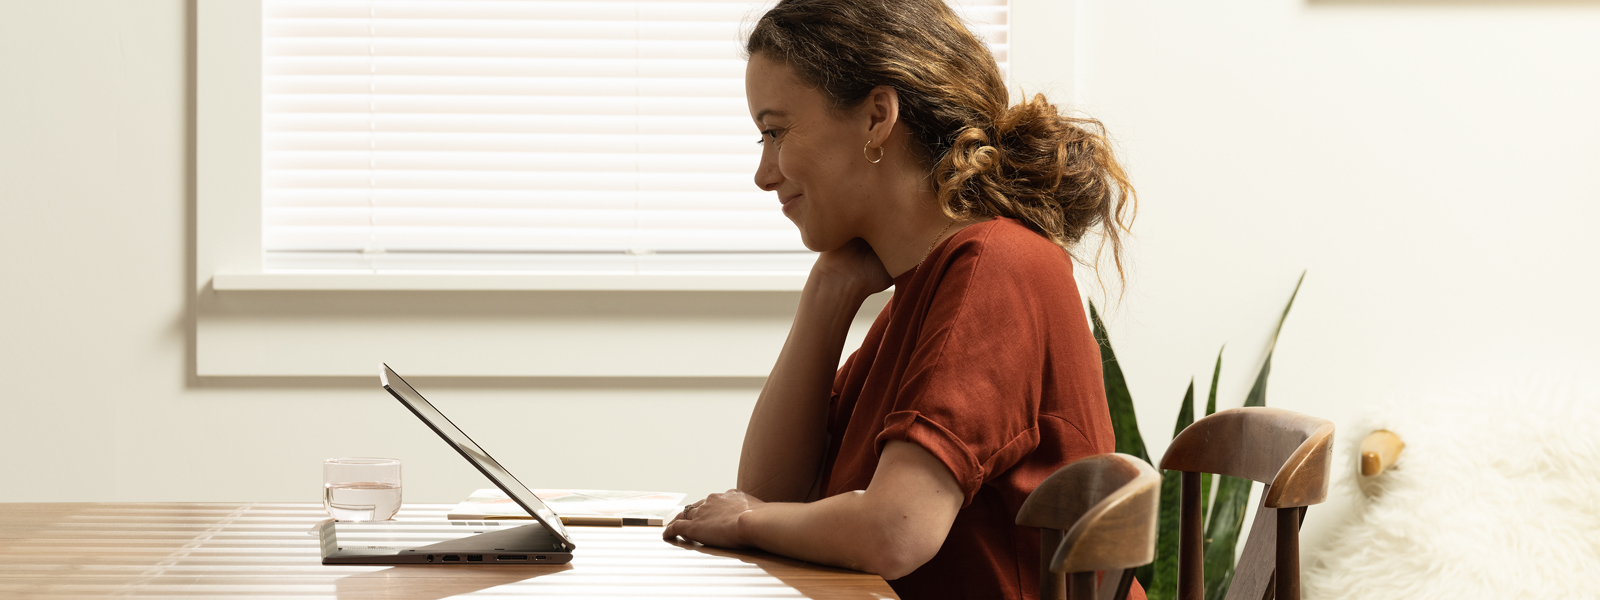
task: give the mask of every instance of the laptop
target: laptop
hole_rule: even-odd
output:
[[[560,564],[570,562],[575,547],[557,515],[395,372],[385,364],[380,375],[382,386],[512,499],[537,520],[533,523],[493,521],[407,521],[353,522],[325,521],[320,528],[322,563],[326,565],[345,564],[381,565],[426,564],[446,565],[455,564],[505,565],[524,564]]]

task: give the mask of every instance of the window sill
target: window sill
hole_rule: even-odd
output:
[[[801,291],[807,278],[805,274],[543,274],[448,274],[374,273],[218,273],[211,278],[214,291],[519,291],[677,291],[700,292],[733,291]]]
[[[665,276],[566,280],[529,276],[312,275],[268,274],[217,274],[196,297],[196,374],[203,377],[370,376],[382,361],[413,374],[462,377],[761,378],[770,372],[793,323],[800,296],[800,278],[766,281],[764,287],[728,282],[732,277],[677,279]],[[856,313],[845,348],[857,347],[891,295],[887,291],[869,298]]]

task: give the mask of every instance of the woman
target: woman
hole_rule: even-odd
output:
[[[1114,439],[1104,399],[1098,353],[1082,310],[1067,249],[1098,226],[1120,267],[1119,227],[1133,193],[1096,121],[1065,118],[1041,96],[1011,108],[993,57],[941,0],[784,0],[759,20],[748,41],[747,100],[764,147],[755,182],[775,194],[808,248],[821,252],[802,293],[794,325],[752,414],[742,452],[737,488],[693,504],[663,532],[666,538],[726,547],[755,547],[782,555],[881,574],[904,597],[1034,597],[1038,586],[1039,533],[1013,524],[1019,505],[1042,479],[1075,458],[1114,450]],[[836,372],[849,324],[865,298],[892,285],[896,291],[857,352]]]

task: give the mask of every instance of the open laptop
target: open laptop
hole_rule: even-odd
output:
[[[536,523],[524,524],[499,521],[430,521],[324,522],[320,528],[322,564],[360,564],[375,565],[398,564],[559,564],[569,562],[575,547],[557,515],[504,468],[385,364],[380,375],[382,386],[455,449],[498,487],[536,519]]]

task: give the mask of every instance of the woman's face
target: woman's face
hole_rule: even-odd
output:
[[[841,117],[829,113],[826,100],[819,91],[801,83],[787,66],[757,53],[748,61],[746,79],[747,102],[761,136],[762,158],[753,180],[761,189],[776,192],[784,213],[798,228],[805,247],[818,252],[833,250],[861,235],[870,203],[866,201],[866,168],[870,166],[862,150],[869,137],[870,119],[851,110]]]

